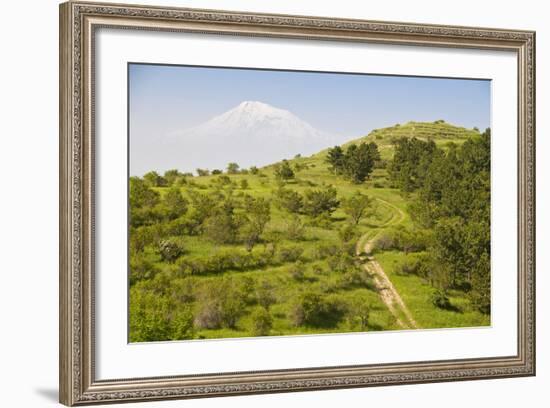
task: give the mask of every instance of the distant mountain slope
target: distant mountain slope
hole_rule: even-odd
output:
[[[288,158],[292,158],[297,154],[310,155],[337,143],[340,139],[317,129],[287,110],[279,109],[265,103],[254,101],[245,101],[232,109],[198,126],[173,133],[164,140],[162,170],[177,168],[184,171],[192,171],[197,168],[224,169],[229,162],[235,162],[244,168],[254,165],[261,166]],[[152,167],[158,169],[158,165]]]

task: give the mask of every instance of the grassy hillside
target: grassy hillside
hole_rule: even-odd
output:
[[[365,243],[390,230],[400,229],[410,231],[415,228],[407,209],[412,196],[405,196],[390,185],[386,168],[377,168],[365,183],[354,184],[331,172],[326,161],[326,150],[309,157],[296,157],[288,160],[295,174],[293,179],[282,182],[275,176],[276,164],[260,168],[256,175],[249,172],[182,178],[177,185],[190,208],[181,220],[187,222],[196,211],[192,200],[197,194],[216,195],[223,201],[230,197],[235,206],[235,214],[247,215],[244,205],[247,196],[269,200],[270,219],[261,235],[261,240],[248,252],[242,242],[216,243],[201,234],[181,233],[169,228],[162,230],[160,238],[172,237],[179,240],[185,251],[176,260],[166,261],[159,251],[159,238],[146,243],[141,252],[134,254],[136,264],[148,262],[153,273],[133,277],[130,297],[131,313],[142,316],[153,311],[145,299],[148,292],[165,298],[173,310],[183,308],[194,316],[194,328],[178,338],[219,338],[257,335],[262,288],[268,288],[273,303],[268,307],[268,330],[261,334],[280,335],[399,329],[396,319],[381,299],[379,291],[358,257],[353,260],[356,266],[336,272],[339,255],[331,253],[343,245],[342,233],[349,224],[349,217],[340,205],[328,218],[313,218],[306,215],[293,215],[277,206],[277,190],[283,187],[303,195],[312,190],[326,190],[329,185],[335,187],[340,203],[359,191],[373,199],[371,211],[356,226],[351,242]],[[463,293],[452,293],[453,309],[441,311],[431,304],[432,288],[418,276],[398,275],[396,266],[415,255],[395,251],[375,254],[421,328],[489,325],[489,317],[472,309]],[[460,143],[480,133],[441,122],[431,123],[409,122],[405,124],[373,131],[368,136],[351,142],[374,141],[378,144],[382,159],[387,160],[393,156],[392,139],[403,136],[434,140],[440,146],[449,142]],[[197,324],[197,314],[203,314],[209,298],[205,293],[224,277],[242,296],[239,312],[235,314],[235,323],[213,325]],[[328,304],[319,306],[329,308],[329,324],[296,324],[296,301],[309,292],[321,294]],[[228,263],[212,272],[191,273],[181,265],[207,263],[231,253],[238,253],[247,259],[259,259],[271,250],[273,255],[261,265],[251,261],[245,267]],[[136,320],[130,331],[131,341],[158,340],[179,337],[175,334],[156,337],[146,336]],[[354,311],[358,299],[369,307],[368,322],[363,326]],[[162,199],[169,187],[154,187]],[[298,247],[298,256],[288,254]],[[296,222],[300,233],[293,234]]]

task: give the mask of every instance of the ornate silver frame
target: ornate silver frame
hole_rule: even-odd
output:
[[[283,15],[256,14],[222,11],[76,2],[60,4],[60,402],[69,406],[96,403],[123,402],[356,387],[525,376],[535,375],[535,32],[526,31],[354,20]],[[93,92],[94,34],[97,27],[107,27],[274,37],[374,42],[387,44],[420,45],[514,51],[517,55],[518,69],[518,261],[518,349],[516,355],[487,358],[284,370],[225,374],[103,380],[96,380],[94,366],[94,259],[93,244],[94,152]]]

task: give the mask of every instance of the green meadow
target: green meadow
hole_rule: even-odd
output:
[[[162,175],[155,172],[130,179],[130,342],[397,330],[485,326],[490,324],[489,217],[488,134],[438,121],[431,123],[411,122],[373,131],[369,135],[342,145],[340,149],[328,149],[308,157],[297,156],[265,167],[241,169],[236,162],[223,169],[202,169],[193,175],[171,170]]]

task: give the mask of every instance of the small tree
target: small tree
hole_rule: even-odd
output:
[[[167,238],[159,242],[159,253],[163,261],[173,262],[183,254],[185,250],[183,245],[179,239],[175,238]]]
[[[289,180],[294,178],[295,176],[294,172],[291,167],[288,161],[287,160],[283,160],[280,164],[276,165],[275,170],[275,177],[280,180],[283,181]]]
[[[348,309],[352,321],[358,321],[361,330],[364,331],[368,328],[369,321],[371,309],[370,301],[364,296],[357,295],[352,298]]]
[[[161,187],[166,185],[166,180],[155,171],[153,171],[146,173],[143,177],[144,181],[151,187]]]
[[[152,189],[150,187],[148,183],[141,179],[133,176],[130,180],[130,189],[129,196],[130,206],[131,210],[144,207],[152,207],[156,205],[160,200],[160,194]]]
[[[241,228],[240,233],[248,251],[251,251],[256,243],[258,243],[267,223],[270,221],[270,202],[263,198],[254,198],[247,195],[245,198],[245,208],[246,214],[244,218],[245,220]]]
[[[239,172],[239,166],[237,163],[233,162],[232,162],[227,165],[227,173],[230,174],[238,174]]]
[[[349,198],[342,201],[342,208],[349,217],[354,225],[358,225],[362,218],[366,216],[372,208],[373,202],[374,200],[367,195],[365,195],[357,191],[354,195]]]
[[[280,188],[275,192],[276,198],[276,205],[280,208],[285,210],[291,213],[298,214],[302,211],[303,207],[303,197],[297,191],[289,189],[284,188]]]
[[[213,242],[219,244],[229,244],[235,242],[237,233],[237,226],[234,218],[232,214],[221,211],[217,211],[215,214],[207,218],[203,226],[204,235]]]
[[[173,169],[165,171],[164,176],[165,181],[168,186],[174,185],[179,178],[183,176],[177,169]]]
[[[328,150],[326,161],[330,164],[330,168],[333,173],[338,174],[342,174],[344,170],[345,164],[345,158],[343,149],[339,146],[336,146]]]
[[[179,188],[177,187],[170,187],[163,198],[164,213],[169,220],[175,219],[185,214],[187,210],[188,205],[188,201],[183,197]]]
[[[251,166],[249,170],[250,174],[255,175],[257,175],[259,173],[259,169],[255,166]]]
[[[256,300],[259,305],[266,309],[269,309],[271,305],[276,302],[276,298],[273,285],[268,281],[264,279],[256,288]]]
[[[257,308],[252,312],[251,316],[252,328],[252,332],[254,336],[267,336],[271,330],[273,324],[273,320],[270,313],[267,309],[263,308]]]
[[[288,239],[293,240],[299,240],[303,239],[304,235],[305,227],[303,223],[298,215],[292,215],[286,223],[286,235]]]
[[[316,217],[323,214],[330,215],[339,205],[339,201],[337,198],[337,190],[331,186],[323,190],[309,190],[305,192],[304,209],[305,213],[312,217]]]
[[[240,181],[240,188],[244,190],[245,190],[249,188],[249,184],[247,180],[245,179],[244,179]]]
[[[207,169],[205,169],[197,168],[196,171],[198,176],[208,176],[210,173],[211,172]]]

